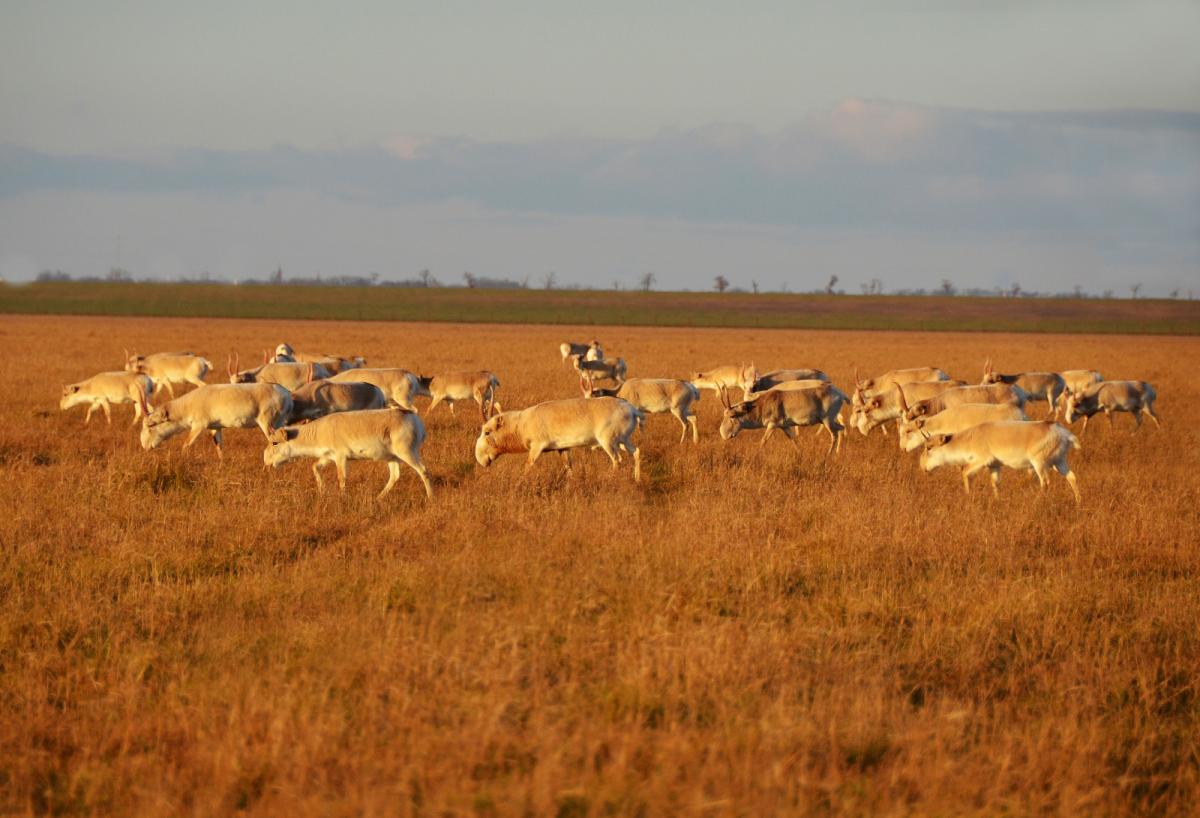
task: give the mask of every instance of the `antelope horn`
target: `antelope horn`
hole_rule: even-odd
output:
[[[227,354],[227,375],[231,377],[235,374],[235,372],[232,361],[232,353]]]
[[[270,363],[270,354],[268,349],[264,349],[263,354],[263,365]]]
[[[234,371],[230,374],[236,374],[240,369],[240,353],[236,352],[234,354]]]
[[[314,365],[311,361],[308,365],[306,382],[312,382],[314,374]]]
[[[903,387],[899,384],[894,384],[897,390],[900,408],[903,414],[907,416],[908,410],[908,406],[905,397]]]

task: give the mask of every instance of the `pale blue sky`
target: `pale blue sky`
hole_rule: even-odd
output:
[[[37,2],[3,1],[0,11],[0,275],[21,279],[46,266],[96,274],[119,262],[140,274],[253,276],[278,263],[299,274],[375,271],[399,277],[428,266],[453,279],[464,269],[505,276],[557,270],[562,281],[629,279],[651,268],[666,286],[705,287],[715,273],[807,289],[837,268],[847,285],[879,276],[890,286],[929,286],[945,275],[987,287],[1017,278],[1101,289],[1141,276],[1152,290],[1195,284],[1200,255],[1200,2],[923,2],[755,3],[609,3],[403,4]],[[1081,122],[1063,114],[1106,111]],[[1126,109],[1167,112],[1136,117]]]

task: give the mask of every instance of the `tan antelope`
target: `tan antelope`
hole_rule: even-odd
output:
[[[572,356],[571,360],[576,371],[588,381],[589,385],[598,380],[603,381],[610,381],[619,385],[625,382],[627,369],[626,363],[623,358],[594,360],[588,360],[578,356]]]
[[[968,403],[981,403],[1011,405],[1024,409],[1028,396],[1019,386],[1001,383],[984,386],[958,386],[947,389],[934,396],[916,401],[910,405],[905,402],[902,408],[902,417],[906,420],[935,415],[951,407]],[[903,402],[911,387],[906,384],[898,395],[898,400]]]
[[[398,368],[360,368],[341,372],[328,379],[334,382],[360,382],[372,384],[381,389],[387,398],[402,408],[412,412],[416,411],[414,399],[420,396],[430,396],[429,391],[422,386],[417,376],[410,371]]]
[[[790,380],[777,383],[766,388],[755,391],[746,392],[744,400],[748,401],[756,398],[768,392],[781,391],[794,391],[812,388],[828,382],[826,379],[805,379],[803,380]],[[756,385],[762,385],[760,380]]]
[[[387,398],[377,386],[368,383],[348,381],[315,380],[306,383],[292,392],[293,408],[287,422],[294,423],[314,420],[329,414],[380,409],[387,407]]]
[[[1019,386],[1026,394],[1028,401],[1045,401],[1048,405],[1049,416],[1057,418],[1059,411],[1059,400],[1065,388],[1064,378],[1059,373],[1047,372],[1026,372],[1011,374],[996,373],[989,357],[985,363],[981,385],[1001,383]]]
[[[82,381],[63,386],[59,409],[65,411],[77,405],[86,404],[88,408],[85,417],[85,424],[89,423],[93,412],[98,408],[103,411],[107,422],[111,425],[111,405],[132,403],[134,408],[134,425],[143,415],[143,404],[148,405],[154,390],[154,384],[150,377],[140,372],[113,371],[100,373]]]
[[[1102,410],[1113,428],[1113,412],[1130,412],[1135,420],[1135,431],[1141,426],[1143,415],[1150,417],[1158,428],[1161,424],[1154,410],[1154,404],[1157,398],[1156,390],[1146,381],[1107,381],[1092,385],[1081,393],[1072,392],[1068,394],[1065,419],[1072,424],[1082,417],[1084,422],[1080,435],[1085,434],[1089,418]]]
[[[480,466],[487,467],[501,455],[512,453],[528,453],[527,472],[545,451],[558,451],[563,453],[570,471],[569,450],[581,447],[600,448],[609,456],[615,471],[620,459],[619,454],[622,449],[633,456],[634,481],[640,480],[640,451],[631,439],[642,419],[642,412],[627,401],[617,398],[606,397],[591,399],[580,398],[544,402],[523,410],[502,412],[488,420],[483,426],[475,447],[475,456]]]
[[[1001,421],[1024,421],[1029,419],[1022,409],[1014,405],[969,403],[952,407],[929,417],[919,417],[912,420],[902,420],[899,424],[900,447],[903,451],[910,452],[922,447],[927,437],[957,434],[981,423]],[[898,385],[896,389],[905,389]]]
[[[132,372],[137,372],[147,375],[155,383],[155,394],[161,389],[166,390],[170,398],[175,398],[173,384],[183,384],[190,383],[197,386],[205,386],[205,377],[211,369],[211,363],[206,359],[188,352],[176,353],[155,353],[147,355],[131,354],[127,352],[125,370]]]
[[[1065,387],[1059,401],[1061,411],[1065,413],[1067,399],[1070,392],[1081,393],[1093,385],[1103,382],[1103,378],[1100,372],[1093,370],[1065,370],[1059,374],[1063,377]]]
[[[670,413],[680,422],[682,428],[680,443],[684,443],[690,424],[694,443],[698,443],[698,433],[696,417],[692,413],[692,404],[700,399],[699,390],[690,382],[674,379],[658,379],[636,378],[627,380],[617,389],[601,389],[590,385],[581,376],[580,385],[585,398],[616,397],[627,401],[645,414]]]
[[[347,370],[366,366],[366,359],[361,356],[351,356],[321,353],[306,353],[296,352],[288,343],[281,343],[276,348],[275,352],[269,359],[268,363],[312,363],[321,365],[332,374]]]
[[[568,359],[576,356],[580,356],[585,360],[604,360],[604,355],[599,340],[594,339],[588,343],[564,342],[559,346],[564,366]]]
[[[886,391],[875,392],[856,403],[852,402],[849,425],[858,430],[865,436],[878,427],[886,436],[887,432],[885,424],[898,419],[902,416],[899,394],[896,389],[897,384],[893,384]],[[935,380],[933,381],[915,381],[904,384],[905,396],[913,401],[919,401],[939,395],[949,389],[964,386],[965,381]]]
[[[1006,421],[983,423],[957,434],[930,437],[920,459],[920,467],[928,473],[941,466],[960,466],[964,489],[970,494],[970,477],[984,469],[990,470],[994,496],[998,497],[999,474],[1002,467],[1033,470],[1043,491],[1047,486],[1049,469],[1056,469],[1069,483],[1077,503],[1081,500],[1076,478],[1067,461],[1070,450],[1080,448],[1080,442],[1069,430],[1051,421]]]
[[[422,387],[433,397],[427,413],[432,413],[433,409],[443,401],[448,404],[453,414],[455,401],[474,401],[479,407],[482,419],[486,420],[498,406],[495,400],[495,390],[500,387],[500,383],[495,375],[487,370],[449,372],[429,377],[418,377]]]
[[[394,407],[390,408],[333,414],[299,426],[288,426],[270,433],[263,457],[266,466],[275,467],[301,457],[316,458],[312,470],[320,492],[325,488],[319,469],[330,463],[335,465],[340,490],[345,491],[348,460],[386,461],[390,473],[387,483],[377,497],[381,498],[390,491],[400,476],[400,463],[407,465],[417,473],[430,500],[433,496],[432,487],[420,455],[425,436],[425,426],[416,414]]]
[[[896,384],[902,384],[946,381],[951,380],[944,371],[935,367],[921,367],[915,368],[892,370],[871,378],[860,380],[856,368],[854,373],[855,389],[852,395],[853,405],[859,405],[876,395],[890,393]]]
[[[219,456],[222,456],[222,430],[228,428],[251,428],[256,426],[269,438],[270,431],[283,425],[293,409],[291,393],[281,385],[269,383],[207,385],[168,402],[151,411],[143,405],[144,416],[140,437],[141,446],[147,450],[156,448],[169,439],[185,432],[190,432],[184,448],[189,448],[204,431],[210,431]]]
[[[688,380],[701,391],[707,389],[716,392],[718,396],[725,394],[731,389],[743,389],[743,396],[758,376],[752,366],[742,365],[723,365],[701,372],[697,372]]]
[[[760,448],[777,428],[798,447],[794,427],[819,425],[825,428],[831,436],[830,447],[826,454],[840,449],[841,435],[844,427],[836,419],[848,397],[832,384],[822,383],[812,388],[789,391],[767,391],[756,399],[726,406],[719,432],[722,440],[730,440],[744,429],[766,428],[760,443]]]
[[[291,362],[270,363],[264,355],[265,362],[260,366],[244,370],[238,370],[239,360],[236,356],[227,358],[227,371],[230,384],[261,383],[274,383],[292,391],[298,388],[308,381],[329,378],[332,374],[324,367],[318,364]]]
[[[830,380],[825,373],[817,369],[782,369],[760,374],[752,361],[749,367],[749,372],[745,373],[746,377],[742,385],[746,396],[744,400],[749,400],[750,393],[762,393],[782,384],[790,382],[813,380],[826,382]]]

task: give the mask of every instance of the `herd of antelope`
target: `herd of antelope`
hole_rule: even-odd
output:
[[[811,426],[830,435],[826,457],[840,450],[847,425],[865,434],[894,425],[902,451],[920,450],[920,467],[927,472],[944,465],[959,466],[966,491],[974,474],[988,469],[996,496],[1001,468],[1031,470],[1045,490],[1052,468],[1066,479],[1078,503],[1081,493],[1067,459],[1080,440],[1058,420],[1071,425],[1103,412],[1112,424],[1114,412],[1129,412],[1140,429],[1144,414],[1157,424],[1154,387],[1141,380],[1105,381],[1096,370],[999,374],[987,360],[980,385],[969,385],[933,367],[894,370],[855,382],[850,396],[832,384],[824,371],[808,368],[759,372],[753,364],[723,366],[694,374],[690,379],[628,378],[625,360],[606,358],[600,343],[562,343],[562,364],[571,363],[583,397],[546,401],[521,410],[504,411],[495,396],[500,380],[490,371],[456,371],[425,377],[401,368],[369,368],[361,355],[299,353],[284,342],[258,366],[241,370],[238,357],[227,358],[228,384],[207,384],[211,362],[193,353],[126,354],[124,370],[105,372],[62,388],[61,410],[86,404],[85,424],[99,408],[111,424],[111,405],[132,403],[143,449],[154,449],[173,437],[187,433],[186,449],[208,431],[221,457],[224,429],[260,428],[267,440],[263,463],[274,468],[295,459],[310,458],[318,489],[323,489],[322,466],[334,464],[341,490],[345,489],[348,460],[387,461],[390,475],[379,497],[393,489],[404,463],[416,472],[429,499],[433,489],[420,454],[427,433],[413,400],[431,398],[427,414],[441,403],[474,402],[483,424],[473,450],[478,464],[487,467],[503,454],[525,453],[530,468],[544,452],[560,452],[569,471],[571,449],[601,449],[616,468],[629,454],[635,481],[640,479],[641,453],[634,439],[649,414],[670,413],[681,426],[680,444],[700,439],[693,407],[704,390],[715,392],[724,409],[718,435],[728,441],[747,429],[764,429],[760,446],[778,429],[798,447],[797,428]],[[1047,403],[1046,420],[1030,420],[1027,411],[1034,402]],[[189,384],[198,387],[176,398],[174,386]],[[742,401],[730,400],[734,390],[742,390]],[[153,405],[162,390],[168,400]]]

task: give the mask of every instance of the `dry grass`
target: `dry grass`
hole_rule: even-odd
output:
[[[573,393],[575,382],[559,365],[556,344],[592,328],[4,317],[0,322],[6,399],[0,409],[3,509],[0,525],[0,812],[35,813],[337,815],[1191,814],[1200,791],[1200,554],[1198,341],[1186,339],[611,328],[595,333],[639,375],[685,375],[695,367],[754,359],[759,366],[818,365],[845,385],[852,370],[935,363],[974,381],[987,354],[1003,369],[1097,367],[1110,377],[1142,377],[1157,385],[1165,430],[1093,427],[1073,461],[1085,498],[1078,511],[1058,477],[1044,496],[1029,478],[1007,472],[996,503],[982,481],[968,500],[950,470],[923,476],[891,439],[854,437],[836,460],[822,464],[825,439],[805,434],[800,458],[782,439],[760,453],[753,433],[722,445],[711,392],[701,401],[702,444],[678,447],[675,421],[654,416],[644,437],[645,482],[612,475],[600,453],[579,458],[572,479],[549,457],[527,477],[517,456],[482,471],[472,462],[473,416],[434,415],[425,452],[438,495],[427,506],[410,472],[382,505],[371,501],[386,472],[378,463],[352,466],[349,494],[318,497],[304,465],[264,472],[258,432],[229,432],[224,464],[205,445],[141,452],[123,407],[111,428],[56,409],[59,384],[119,363],[122,348],[196,348],[218,361],[233,347],[246,356],[285,337],[299,348],[330,347],[428,371],[485,364],[499,373],[506,407]]]

